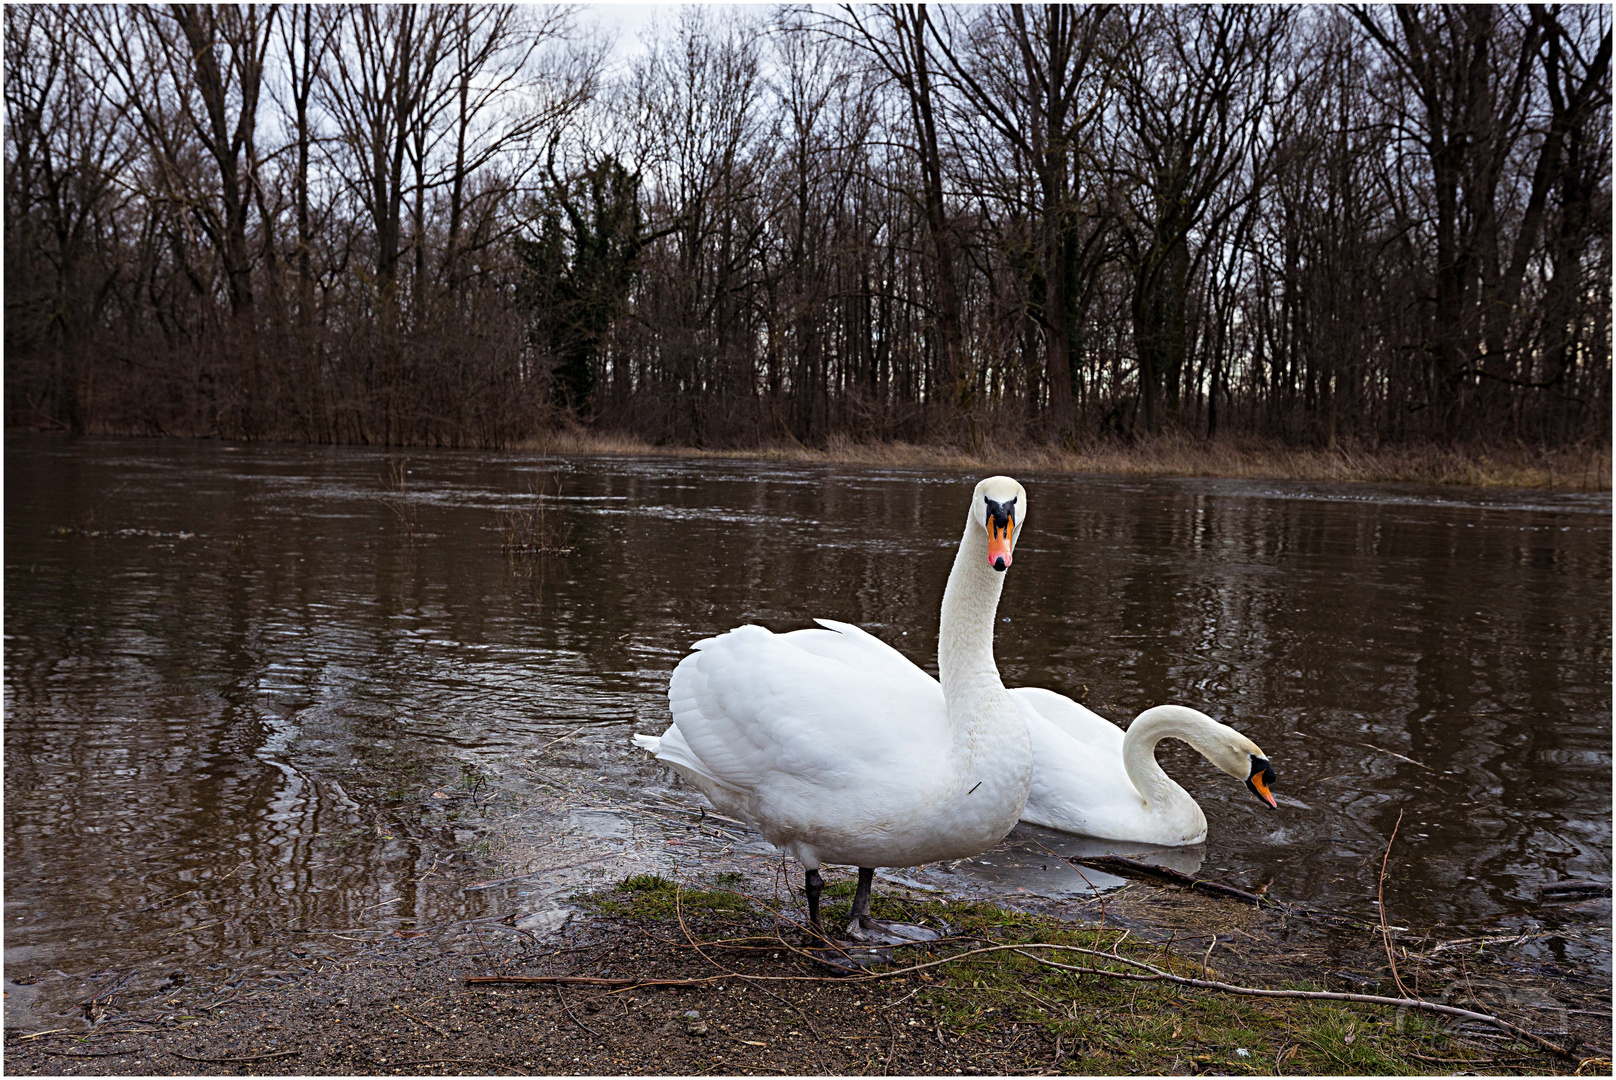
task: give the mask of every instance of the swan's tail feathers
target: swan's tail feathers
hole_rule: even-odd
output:
[[[695,776],[723,788],[734,790],[733,786],[724,782],[695,754],[677,725],[672,725],[660,737],[635,734],[632,739],[636,745],[653,753],[657,760],[676,767],[681,771]]]

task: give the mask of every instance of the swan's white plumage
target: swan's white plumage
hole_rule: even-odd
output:
[[[720,811],[744,820],[811,870],[826,862],[862,867],[905,866],[977,854],[1003,838],[1020,816],[1032,770],[1027,725],[999,680],[991,652],[993,616],[1004,577],[989,566],[986,525],[974,504],[944,597],[939,659],[955,677],[952,703],[939,683],[886,643],[852,625],[819,619],[820,628],[775,634],[760,626],[745,626],[699,641],[675,669],[668,692],[674,722],[661,737],[635,736],[635,741],[696,786]],[[976,500],[998,483],[1003,498],[1018,496],[1024,521],[1025,493],[1011,480],[997,477],[978,486]]]
[[[679,663],[669,688],[674,724],[708,773],[718,782],[742,792],[780,781],[786,776],[835,788],[877,780],[875,769],[902,768],[902,761],[935,746],[946,734],[947,715],[939,685],[915,665],[864,631],[844,624],[824,623],[827,628],[776,635],[759,626],[744,626],[701,642]],[[871,718],[879,720],[877,732],[871,731]]]

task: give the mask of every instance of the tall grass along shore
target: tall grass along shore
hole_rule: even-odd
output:
[[[690,456],[827,463],[853,466],[950,468],[1028,473],[1090,473],[1151,476],[1191,476],[1335,482],[1402,483],[1534,488],[1563,491],[1600,492],[1612,490],[1612,459],[1610,446],[1593,444],[1545,449],[1519,445],[1480,447],[1434,445],[1375,447],[1342,444],[1329,448],[1288,446],[1277,441],[1253,437],[1206,439],[1172,433],[1130,442],[1104,441],[1064,446],[1012,439],[979,442],[977,447],[831,438],[823,449],[791,442],[745,447],[706,448],[653,443],[632,435],[572,427],[524,442],[520,447],[546,454],[598,454]]]

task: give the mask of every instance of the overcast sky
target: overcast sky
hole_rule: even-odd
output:
[[[596,3],[583,5],[581,22],[585,25],[595,25],[616,38],[616,60],[629,63],[643,53],[643,36],[656,22],[666,30],[677,24],[679,7],[687,5],[676,0],[660,3]],[[749,7],[763,9],[775,7],[775,3],[717,3],[705,5],[712,7]]]
[[[661,10],[664,14],[664,21],[675,12],[678,5],[674,3],[651,4],[641,3],[600,3],[585,5],[583,9],[583,23],[592,23],[617,38],[617,49],[620,54],[637,53],[640,49],[640,36],[651,24],[655,13]]]

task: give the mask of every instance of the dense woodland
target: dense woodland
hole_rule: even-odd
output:
[[[1611,12],[1607,6],[1190,7],[870,6],[674,8],[641,40],[613,42],[587,10],[496,6],[5,6],[5,421],[14,426],[387,444],[505,446],[569,424],[700,446],[856,440],[1129,439],[1156,432],[1251,435],[1308,445],[1609,442],[1611,414]]]

